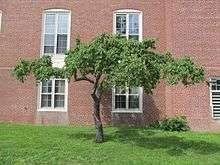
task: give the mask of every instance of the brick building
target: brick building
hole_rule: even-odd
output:
[[[117,32],[128,38],[132,38],[140,40],[145,37],[152,37],[160,39],[156,49],[162,51],[168,50],[174,53],[179,57],[185,54],[191,54],[196,62],[205,66],[206,78],[210,85],[204,83],[186,88],[182,84],[172,87],[166,86],[162,81],[158,86],[153,95],[148,95],[144,94],[141,88],[133,89],[123,92],[116,90],[106,95],[102,101],[102,115],[104,123],[147,124],[167,116],[182,115],[186,116],[191,127],[196,130],[217,130],[220,126],[219,117],[220,119],[220,0],[214,0],[126,0],[47,0],[0,0],[0,122],[30,123],[43,124],[93,124],[92,109],[92,101],[90,97],[91,87],[87,82],[77,82],[55,79],[37,85],[32,77],[23,84],[17,81],[11,74],[12,69],[20,58],[34,59],[46,54],[51,54],[53,58],[53,65],[62,67],[64,58],[63,52],[74,44],[75,39],[79,35],[83,41],[88,41],[95,36],[103,32]]]

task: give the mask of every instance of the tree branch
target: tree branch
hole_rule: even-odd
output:
[[[93,93],[91,94],[93,98],[98,100],[99,102],[100,100],[102,95],[102,91],[100,89],[100,84],[99,86],[100,82],[99,81],[101,77],[101,75],[97,75],[95,82],[94,81]]]
[[[74,77],[75,81],[80,81],[84,80],[89,82],[93,84],[96,83],[94,81],[85,76],[81,76],[79,77],[77,76],[77,72],[74,72]]]
[[[101,77],[101,75],[99,75],[96,77],[96,81],[94,83],[94,90],[93,94],[95,94],[97,90],[99,82],[99,80]]]

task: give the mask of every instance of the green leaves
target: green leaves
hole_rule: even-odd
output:
[[[161,129],[167,131],[173,131],[171,132],[176,131],[180,132],[182,131],[186,131],[190,130],[190,127],[189,127],[185,116],[174,116],[176,117],[167,118],[160,122],[159,127]]]
[[[29,74],[31,70],[30,67],[30,62],[26,60],[22,59],[20,61],[15,67],[12,74],[14,75],[16,79],[22,82],[25,82],[23,81],[27,79],[26,78]]]
[[[37,81],[39,81],[48,80],[52,75],[53,77],[53,71],[51,59],[49,56],[43,56],[42,58],[36,59],[32,61],[30,66],[31,68],[31,70]]]
[[[22,60],[16,65],[13,73],[17,79],[23,82],[30,73],[34,75],[37,81],[42,81],[54,77],[66,78],[70,79],[74,75],[80,73],[80,78],[77,80],[83,80],[91,78],[89,82],[93,82],[97,77],[101,77],[98,83],[98,89],[107,89],[115,85],[118,86],[143,86],[146,92],[151,93],[161,79],[165,79],[169,85],[174,85],[181,82],[185,85],[198,83],[204,80],[204,69],[193,62],[191,58],[187,57],[177,59],[173,57],[171,53],[159,53],[154,51],[156,42],[154,39],[145,39],[141,42],[134,40],[128,40],[118,35],[104,33],[94,38],[90,43],[82,43],[79,38],[76,41],[76,46],[66,53],[65,66],[62,68],[56,68],[52,67],[51,57],[46,56],[32,61]]]
[[[162,72],[163,72],[163,78],[165,78],[169,84],[173,85],[179,83],[177,82],[181,82],[185,85],[188,85],[198,83],[204,80],[204,69],[200,66],[195,65],[191,58],[189,57],[183,57],[185,58],[177,59],[176,59],[164,65]]]
[[[43,56],[42,58],[36,59],[32,61],[29,61],[22,59],[18,62],[13,71],[13,74],[18,81],[24,82],[24,81],[31,72],[34,76],[37,82],[39,82],[50,79],[52,77],[58,77],[62,78],[65,77],[64,74],[64,70],[59,68],[56,68],[52,67],[51,57],[47,56]]]

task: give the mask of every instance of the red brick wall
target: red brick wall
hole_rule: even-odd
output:
[[[159,39],[158,50],[170,50],[174,52],[179,56],[182,54],[193,54],[196,61],[205,65],[207,72],[207,78],[211,75],[218,75],[219,69],[219,30],[219,0],[213,0],[206,1],[200,0],[191,0],[193,1],[181,0],[177,1],[171,0],[135,0],[96,0],[92,1],[88,0],[79,1],[61,0],[55,0],[47,1],[43,0],[33,1],[24,1],[16,0],[10,1],[0,0],[0,8],[3,12],[2,32],[0,34],[0,106],[0,121],[26,122],[33,123],[48,123],[93,124],[92,111],[92,102],[90,95],[92,86],[85,82],[69,83],[68,102],[68,113],[53,113],[37,112],[37,89],[34,80],[31,78],[23,84],[16,81],[11,75],[9,69],[13,67],[19,58],[39,58],[41,43],[42,17],[43,11],[47,9],[58,8],[71,10],[71,45],[74,45],[75,38],[79,35],[83,41],[87,41],[98,34],[104,32],[112,32],[113,22],[113,11],[119,9],[135,9],[143,11],[143,33],[144,37],[155,37]],[[185,89],[181,86],[170,88],[161,83],[155,91],[153,96],[144,96],[143,114],[136,115],[132,114],[111,114],[111,94],[106,94],[102,102],[103,116],[103,120],[107,123],[111,122],[136,124],[136,120],[141,124],[145,124],[159,119],[167,115],[186,114],[192,127],[196,129],[208,129],[215,128],[219,125],[212,120],[209,105],[209,94],[208,87],[204,84]]]
[[[178,1],[167,1],[166,14],[167,21],[166,25],[167,33],[166,32],[167,40],[167,49],[175,53],[178,58],[185,54],[191,55],[195,61],[205,66],[206,74],[206,81],[209,77],[216,76],[220,76],[220,23],[220,0],[210,0],[206,1],[200,0],[196,1],[196,0],[189,1],[185,0],[180,0]],[[172,88],[168,87],[166,89],[166,111],[169,117],[170,116],[181,114],[186,115],[192,128],[198,130],[215,130],[220,128],[220,124],[218,120],[213,120],[210,105],[210,99],[208,84],[204,83],[192,87],[186,88],[180,85]]]
[[[5,68],[5,69],[1,68],[0,71],[0,121],[7,122],[15,122],[30,123],[34,123],[36,111],[37,104],[36,99],[37,99],[36,86],[33,80],[31,79],[23,84],[17,81],[13,78],[11,76],[11,72],[10,70]]]

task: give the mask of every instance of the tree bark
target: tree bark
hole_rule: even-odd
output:
[[[93,93],[91,95],[93,99],[94,112],[93,113],[94,120],[96,131],[96,141],[97,143],[101,143],[104,142],[104,138],[103,129],[102,123],[100,115],[100,105],[102,94],[102,90],[100,90],[100,85],[101,83],[99,82],[102,75],[102,74],[97,75],[95,79],[95,80],[89,78],[81,75],[80,71],[78,71],[80,75],[79,77],[77,74],[77,72],[74,72],[74,77],[75,81],[80,81],[84,80],[89,82],[94,85],[93,89]]]
[[[97,96],[94,92],[92,95],[94,107],[94,111],[93,115],[95,124],[96,132],[96,142],[98,143],[102,143],[104,140],[103,128],[100,114],[100,100],[101,100],[99,96]]]

